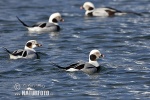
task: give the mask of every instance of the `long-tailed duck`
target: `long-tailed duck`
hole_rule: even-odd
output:
[[[75,71],[82,71],[88,74],[92,74],[100,71],[101,68],[98,62],[97,63],[97,59],[102,58],[100,57],[104,57],[104,55],[100,53],[100,51],[95,49],[91,51],[89,55],[89,62],[81,63],[77,63],[69,65],[71,66],[66,67],[62,67],[58,65],[53,63],[55,66],[61,69],[63,69],[67,71],[72,71],[70,72]]]
[[[59,27],[58,22],[63,21],[65,20],[62,18],[60,13],[54,13],[49,17],[49,21],[47,22],[39,22],[34,25],[30,26],[29,26],[26,24],[18,17],[17,18],[28,30],[30,32],[50,32],[59,31],[60,29],[60,25]]]
[[[86,16],[96,16],[105,17],[119,15],[125,15],[129,13],[131,13],[141,16],[141,14],[133,12],[126,12],[120,11],[116,9],[110,7],[96,8],[95,7],[93,3],[89,2],[86,2],[83,4],[84,5],[79,8],[81,9],[85,9],[86,12],[85,13]]]
[[[43,45],[39,44],[38,44],[36,40],[29,40],[25,45],[24,49],[15,50],[14,52],[10,52],[8,49],[4,48],[7,53],[9,54],[11,60],[12,59],[17,59],[21,58],[28,59],[39,59],[39,55],[38,54],[34,49],[35,47],[39,47]]]

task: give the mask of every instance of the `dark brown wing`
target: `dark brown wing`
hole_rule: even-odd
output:
[[[80,63],[76,63],[72,64],[67,67],[62,67],[54,63],[52,63],[53,65],[61,69],[63,69],[67,70],[71,68],[77,69],[81,70],[79,69],[82,69],[84,66],[83,62],[82,64]]]
[[[110,16],[114,16],[116,12],[114,11],[109,10],[105,10],[109,15]]]
[[[42,23],[44,24],[39,25],[39,27],[44,28],[46,25],[46,23]]]
[[[67,67],[66,68],[65,66],[66,70],[72,68],[76,68],[77,67],[79,63],[76,63],[72,64]]]
[[[20,49],[15,51],[11,54],[13,55],[16,56],[22,56],[23,52],[23,51],[24,50]]]
[[[75,69],[79,69],[79,70],[85,67],[83,66],[86,64],[79,64],[79,65],[75,67]]]

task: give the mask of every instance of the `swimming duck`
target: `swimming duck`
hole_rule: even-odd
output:
[[[64,70],[72,72],[77,71],[82,71],[88,74],[91,74],[99,72],[101,68],[98,62],[97,63],[97,59],[102,58],[100,57],[104,57],[104,55],[100,53],[100,51],[96,49],[95,49],[91,51],[89,55],[89,62],[82,63],[78,62],[79,63],[72,64],[67,67],[62,67],[58,65],[53,63],[55,66],[61,69],[65,69]]]
[[[38,54],[34,49],[35,47],[39,47],[43,45],[39,44],[38,44],[36,40],[29,40],[25,45],[24,49],[20,49],[16,50],[13,52],[9,51],[8,49],[4,48],[9,55],[10,57],[10,59],[17,59],[21,58],[28,59],[39,59],[39,55]]]
[[[16,16],[19,21],[27,28],[29,32],[51,32],[60,31],[60,27],[58,23],[59,22],[63,22],[64,20],[61,16],[61,14],[59,13],[54,13],[49,17],[49,21],[47,22],[39,22],[31,26],[29,26],[23,22],[20,18]]]
[[[141,16],[141,14],[133,12],[124,12],[113,8],[109,7],[95,8],[94,4],[91,2],[86,2],[83,4],[84,5],[80,7],[80,9],[84,9],[86,11],[85,14],[87,16],[96,16],[105,17],[119,15],[125,15],[129,13],[135,14]]]

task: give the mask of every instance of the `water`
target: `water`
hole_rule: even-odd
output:
[[[108,6],[116,8],[120,10],[139,12],[139,13],[146,12],[141,16],[131,15],[103,18],[98,17],[90,18],[84,17],[84,11],[81,11],[79,8],[86,0],[71,0],[67,1],[61,0],[12,0],[0,0],[0,37],[1,47],[7,47],[8,49],[13,50],[24,47],[24,45],[28,40],[35,39],[43,45],[41,48],[36,48],[36,51],[40,52],[41,60],[9,60],[8,56],[2,48],[0,50],[0,99],[5,100],[20,99],[24,100],[29,99],[37,100],[38,99],[43,100],[47,99],[56,100],[60,99],[61,100],[71,99],[75,100],[79,99],[108,100],[146,100],[150,99],[150,26],[150,15],[149,13],[150,5],[150,0],[106,0],[100,0],[102,1],[92,0],[96,7],[101,7]],[[77,61],[87,61],[89,52],[93,49],[99,49],[105,56],[105,58],[99,60],[99,63],[107,69],[95,75],[90,75],[80,72],[71,73],[63,71],[54,67],[51,63],[52,61],[62,66],[66,66]],[[41,21],[47,21],[50,14],[55,12],[60,12],[65,20],[66,22],[60,23],[61,31],[56,33],[45,33],[41,34],[33,33],[29,33],[18,21],[15,16],[18,16],[28,24],[31,25],[36,22]],[[16,96],[27,88],[30,87],[36,90],[49,90],[49,96]],[[20,84],[19,89],[15,87],[15,84]]]

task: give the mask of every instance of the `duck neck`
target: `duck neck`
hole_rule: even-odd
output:
[[[36,52],[33,48],[30,48],[26,46],[23,48],[26,50],[30,50]]]
[[[91,61],[89,58],[89,63],[95,66],[96,67],[100,66],[98,65],[100,64],[96,61]]]
[[[93,16],[93,11],[87,11],[86,10],[85,15],[92,16]]]

